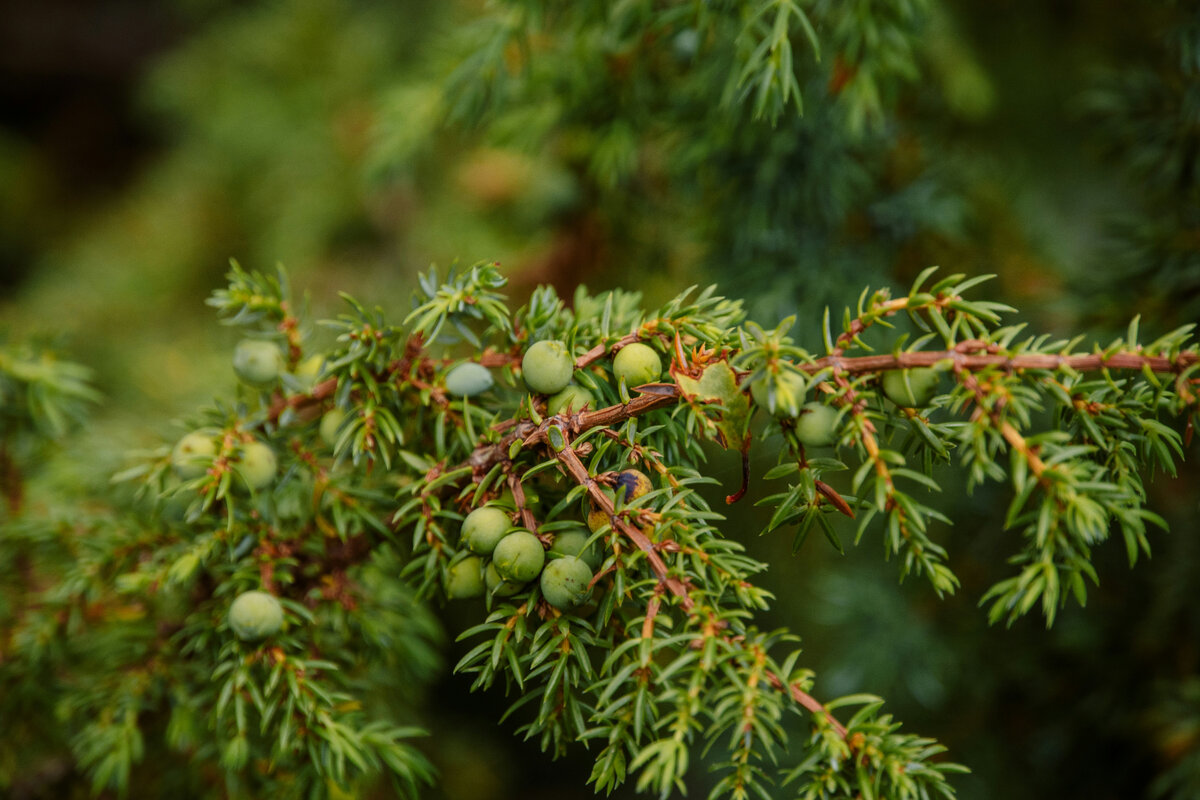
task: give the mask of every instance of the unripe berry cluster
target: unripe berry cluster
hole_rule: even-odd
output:
[[[566,611],[584,606],[591,597],[594,577],[604,560],[602,549],[581,527],[560,529],[555,533],[548,549],[537,535],[514,524],[508,511],[499,504],[488,504],[472,510],[462,522],[459,541],[467,554],[455,559],[446,570],[445,591],[450,599],[466,599],[484,596],[507,597],[522,593],[537,581],[543,599],[557,610]],[[613,479],[617,493],[627,502],[646,495],[652,488],[649,478],[639,470],[624,470]],[[588,517],[588,524],[594,534],[610,523],[608,516],[594,509]]]
[[[586,388],[572,382],[575,369],[575,361],[564,342],[557,340],[543,340],[533,344],[523,354],[521,366],[526,385],[532,392],[548,395],[547,408],[549,414],[577,413],[585,407],[595,410],[597,397]],[[661,357],[652,347],[639,342],[624,345],[613,357],[611,365],[613,377],[619,386],[622,382],[629,389],[660,380],[663,369]]]
[[[448,596],[455,599],[479,597],[487,593],[495,597],[508,597],[524,591],[537,578],[544,599],[555,608],[568,610],[582,604],[588,597],[593,574],[589,565],[568,550],[575,546],[575,537],[560,533],[555,540],[550,559],[540,539],[530,531],[512,525],[508,513],[496,505],[486,505],[472,511],[464,520],[460,535],[461,544],[472,554],[453,563],[447,570],[445,589]],[[585,537],[578,545],[577,552],[586,541]]]

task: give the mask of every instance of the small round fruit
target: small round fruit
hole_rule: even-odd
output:
[[[543,598],[552,606],[560,610],[567,610],[583,603],[590,593],[589,586],[593,576],[592,570],[580,557],[564,556],[550,562],[541,573],[540,584]]]
[[[273,481],[276,475],[278,464],[274,451],[264,443],[256,441],[248,442],[243,448],[240,464],[240,472],[247,485],[254,490],[263,489]]]
[[[834,444],[838,438],[837,424],[838,412],[830,406],[817,402],[810,402],[803,405],[802,411],[795,424],[795,434],[801,443],[810,447],[826,447]]]
[[[474,362],[465,362],[455,366],[445,375],[445,385],[447,392],[453,395],[463,397],[472,397],[488,390],[493,386],[494,381],[490,371],[482,365]]]
[[[509,516],[500,508],[493,506],[483,506],[472,511],[466,516],[461,527],[460,536],[461,542],[474,553],[484,556],[491,556],[497,545],[512,526]]]
[[[590,535],[579,529],[573,529],[561,532],[557,534],[549,552],[553,554],[579,557],[593,570],[598,569],[603,562],[603,554],[597,542],[586,547]]]
[[[636,469],[627,469],[617,475],[616,483],[618,488],[624,490],[624,499],[627,503],[648,494],[653,487],[648,476]]]
[[[452,599],[467,599],[481,597],[485,592],[483,560],[477,556],[470,556],[449,566],[446,575],[445,588],[447,596]]]
[[[933,368],[915,368],[906,370],[895,370],[886,372],[882,379],[882,389],[885,396],[899,407],[916,408],[928,406],[936,395],[941,374]]]
[[[540,573],[545,562],[545,552],[539,539],[532,533],[526,530],[518,530],[504,536],[495,547],[492,556],[494,566],[501,577],[512,582],[523,583],[533,580]]]
[[[324,365],[324,358],[319,355],[314,355],[300,362],[295,368],[293,374],[302,384],[310,388],[315,385]]]
[[[631,388],[658,380],[662,372],[662,363],[658,354],[647,345],[635,342],[625,346],[616,354],[613,360],[614,375],[618,381],[624,379],[627,387]]]
[[[596,401],[594,395],[587,389],[572,383],[550,398],[547,405],[548,414],[552,416],[562,413],[579,413],[585,406],[594,410]]]
[[[336,446],[338,439],[339,429],[343,421],[347,415],[343,409],[335,406],[325,413],[322,417],[319,426],[319,433],[320,437],[330,449]]]
[[[770,393],[770,378],[765,376],[753,382],[750,387],[751,395],[755,403],[777,417],[794,417],[798,414],[807,390],[807,383],[802,376],[794,372],[784,371],[776,375],[773,398]]]
[[[194,431],[183,436],[173,449],[170,457],[171,465],[180,479],[188,480],[202,476],[207,471],[216,452],[216,444],[212,435],[201,431]]]
[[[684,28],[672,39],[672,49],[675,57],[680,61],[686,63],[690,62],[694,59],[700,48],[701,38],[699,31],[695,28]]]
[[[238,596],[230,606],[228,617],[230,627],[238,638],[244,641],[256,641],[274,635],[280,631],[284,621],[282,605],[273,595],[260,591],[249,591]]]
[[[563,342],[555,340],[543,340],[536,343],[526,350],[522,360],[522,368],[525,382],[530,389],[535,392],[552,395],[561,391],[569,384],[574,370],[574,361]]]
[[[610,516],[600,509],[593,509],[588,513],[587,520],[588,528],[594,533],[598,532],[603,528],[610,525]]]
[[[238,377],[245,383],[254,387],[261,388],[269,386],[277,380],[284,366],[283,356],[279,348],[272,342],[259,339],[244,339],[236,345],[233,358],[233,368]]]
[[[506,580],[501,576],[493,563],[489,562],[483,572],[487,594],[498,597],[509,597],[525,589],[525,583]]]

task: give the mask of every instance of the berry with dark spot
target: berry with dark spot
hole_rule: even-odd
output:
[[[616,482],[619,491],[624,490],[624,499],[626,503],[646,495],[651,491],[653,487],[648,476],[636,469],[627,469],[617,475]]]

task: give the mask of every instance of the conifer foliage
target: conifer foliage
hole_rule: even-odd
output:
[[[732,504],[752,493],[772,514],[766,531],[791,535],[798,550],[813,529],[841,548],[839,519],[852,518],[855,540],[882,540],[884,554],[943,596],[959,585],[934,531],[938,469],[963,468],[973,484],[1009,485],[1014,574],[987,592],[988,617],[1009,622],[1036,609],[1050,625],[1065,603],[1086,601],[1093,549],[1116,532],[1135,563],[1161,519],[1144,506],[1146,473],[1174,470],[1198,405],[1194,379],[1200,363],[1187,328],[1143,344],[1135,321],[1125,337],[1103,346],[1031,335],[1003,318],[1013,310],[979,296],[981,280],[927,270],[907,292],[865,291],[837,326],[827,313],[817,353],[792,342],[793,318],[770,330],[745,318],[739,301],[695,288],[652,310],[634,292],[576,293],[569,303],[543,287],[522,308],[509,307],[499,267],[485,263],[444,276],[428,273],[407,316],[346,299],[347,313],[321,324],[335,339],[327,348],[293,302],[286,277],[234,269],[211,301],[222,321],[278,352],[278,371],[255,377],[190,420],[187,430],[116,477],[109,507],[70,517],[9,502],[0,523],[5,581],[0,666],[0,714],[15,722],[0,740],[0,776],[10,781],[23,752],[67,749],[95,788],[136,796],[141,765],[151,757],[178,765],[153,778],[199,796],[315,796],[387,780],[405,797],[437,779],[421,749],[412,700],[438,671],[443,634],[434,612],[445,603],[465,604],[477,622],[454,634],[470,647],[454,669],[472,677],[474,690],[506,693],[519,735],[537,740],[549,757],[584,746],[595,757],[591,788],[606,793],[626,781],[660,798],[682,794],[701,757],[715,770],[712,798],[951,797],[958,766],[936,742],[905,730],[876,696],[823,697],[795,633],[754,622],[773,597],[754,582],[768,566],[746,554],[743,534],[724,529],[713,491]],[[75,367],[37,372],[2,351],[0,386],[6,424],[36,436],[36,420],[72,418],[92,395]],[[705,460],[715,447],[743,455],[744,483],[714,489]],[[19,498],[23,454],[5,452],[4,495]],[[750,451],[769,451],[776,467],[751,475]],[[571,385],[578,389],[551,414],[547,403]],[[829,427],[816,437],[809,416]]]

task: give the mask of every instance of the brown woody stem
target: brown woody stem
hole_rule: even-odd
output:
[[[823,715],[839,736],[844,739],[847,735],[847,730],[843,724],[839,722],[829,710],[814,697],[801,689],[798,683],[793,683],[786,687],[780,677],[772,672],[768,672],[767,677],[773,687],[781,691],[787,691],[795,701],[814,714]]]
[[[1172,358],[1131,353],[1062,355],[1038,354],[1015,355],[989,354],[964,355],[960,350],[924,351],[845,358],[838,356],[825,357],[808,364],[798,364],[796,368],[812,373],[832,366],[847,374],[860,374],[890,370],[932,366],[948,359],[968,370],[975,370],[996,366],[1009,370],[1032,369],[1058,370],[1068,368],[1079,372],[1096,371],[1102,369],[1120,369],[1139,370],[1148,367],[1155,372],[1177,372],[1200,361],[1200,354],[1195,351],[1185,351]]]
[[[612,522],[613,528],[632,541],[636,547],[645,554],[652,571],[666,589],[681,600],[682,607],[686,610],[690,610],[694,604],[689,595],[684,582],[669,575],[667,567],[658,552],[645,534],[622,518],[614,515],[615,507],[611,499],[600,490],[599,485],[589,474],[573,448],[568,445],[556,454],[560,462],[575,481],[587,488],[589,498]]]

